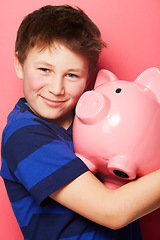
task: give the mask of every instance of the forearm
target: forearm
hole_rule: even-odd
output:
[[[115,203],[114,204],[116,207],[115,211],[117,211],[117,217],[119,218],[123,216],[124,223],[120,222],[123,226],[135,220],[136,219],[141,217],[155,210],[160,207],[160,170],[150,174],[131,182],[130,183],[125,185],[120,188],[116,189],[114,193],[115,195],[114,199]],[[118,199],[118,201],[115,200]]]
[[[124,226],[138,218],[154,210],[160,206],[160,170],[139,179],[135,181],[129,183],[115,190],[107,189],[91,172],[87,172],[80,176],[70,183],[60,189],[56,192],[51,195],[51,197],[60,203],[68,208],[89,219],[97,223],[107,227],[115,229],[120,228]]]

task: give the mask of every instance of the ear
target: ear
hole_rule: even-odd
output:
[[[108,70],[104,69],[102,69],[98,72],[95,84],[94,89],[103,84],[110,81],[115,81],[119,79],[113,74],[113,73]]]
[[[17,77],[20,79],[23,79],[23,69],[22,65],[18,59],[18,52],[16,52],[14,56],[14,65]]]
[[[146,87],[152,91],[155,95],[159,103],[160,103],[160,70],[156,67],[151,67],[140,74],[135,81],[137,83],[141,84],[141,85]]]

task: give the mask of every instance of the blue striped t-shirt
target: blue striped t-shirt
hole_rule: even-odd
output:
[[[138,221],[131,224],[120,230],[115,231],[96,224],[88,220],[59,204],[49,197],[50,195],[61,187],[73,180],[88,170],[86,166],[74,153],[72,139],[72,126],[67,130],[58,125],[36,116],[28,107],[25,103],[25,99],[20,99],[11,113],[8,118],[7,124],[3,132],[1,154],[2,159],[1,176],[3,177],[10,201],[14,212],[22,232],[25,240],[54,240],[58,239],[71,240],[93,240],[101,240],[105,239],[112,240],[124,239],[135,240],[141,240],[140,230]]]

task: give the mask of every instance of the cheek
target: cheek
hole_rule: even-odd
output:
[[[73,98],[78,99],[79,99],[79,98],[82,94],[85,88],[85,85],[87,84],[83,83],[80,83],[76,84],[75,85],[73,84],[70,88],[70,94]]]
[[[29,91],[35,91],[35,92],[40,90],[44,85],[44,82],[40,80],[42,79],[35,74],[29,73],[25,75],[24,83],[24,87],[27,91],[31,90]]]

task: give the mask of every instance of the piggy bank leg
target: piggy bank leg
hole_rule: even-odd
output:
[[[132,180],[136,178],[136,169],[133,163],[132,159],[124,156],[116,156],[109,159],[108,166],[108,170],[113,174],[121,178],[128,180]]]

